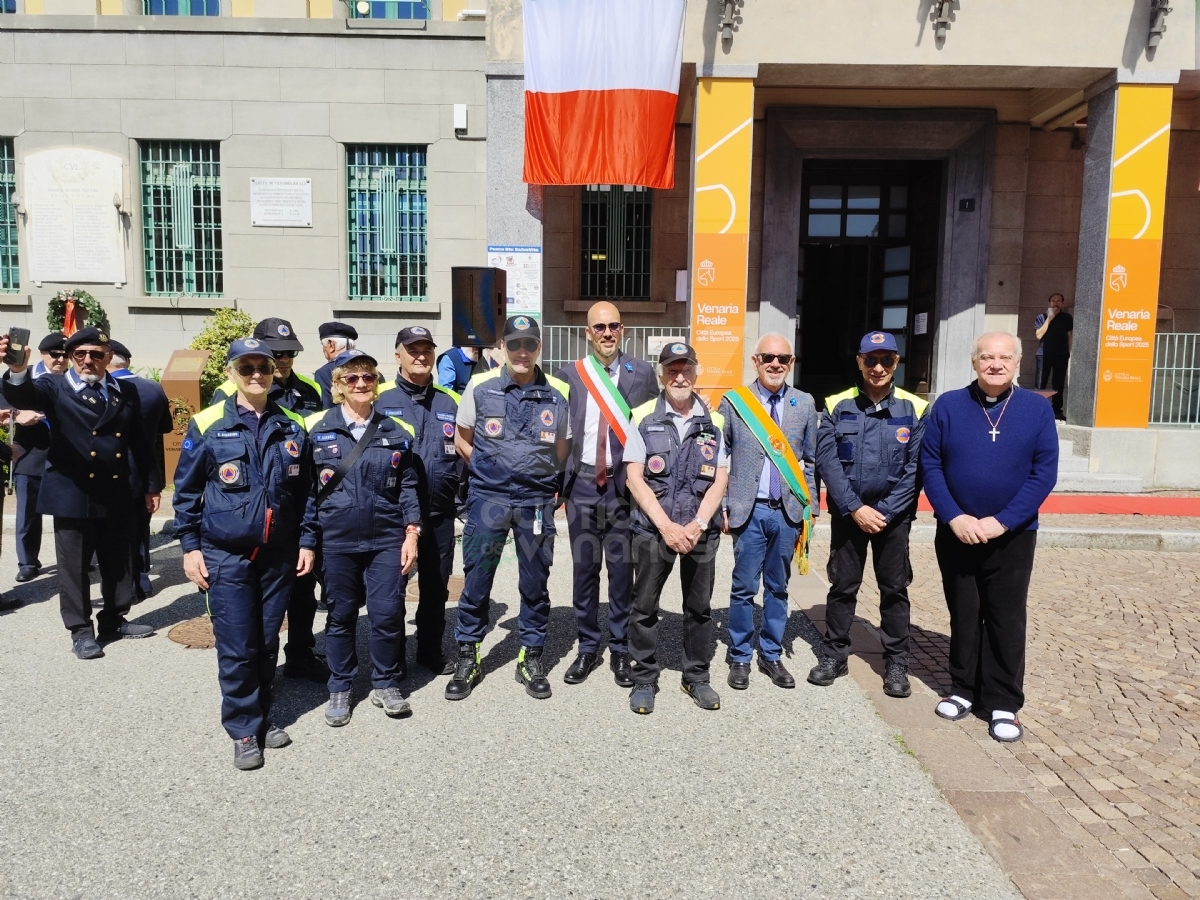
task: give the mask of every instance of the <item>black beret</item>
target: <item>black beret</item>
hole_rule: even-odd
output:
[[[46,335],[41,341],[38,346],[39,352],[44,353],[56,350],[63,351],[65,347],[65,337],[60,331]]]
[[[109,346],[109,339],[107,333],[93,327],[89,327],[77,331],[66,339],[64,346],[65,352],[70,353],[77,347],[88,344]]]
[[[114,354],[122,357],[128,361],[132,358],[130,351],[123,343],[115,340],[109,340],[109,346]]]
[[[335,321],[321,324],[319,327],[319,337],[321,341],[331,338],[339,337],[354,340],[358,340],[359,335],[357,331],[354,327],[344,323]]]

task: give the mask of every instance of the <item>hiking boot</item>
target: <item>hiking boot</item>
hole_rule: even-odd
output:
[[[483,679],[483,672],[479,652],[479,643],[460,643],[457,661],[454,673],[445,690],[445,699],[450,700],[460,700],[469,697],[473,689]]]
[[[376,689],[371,692],[370,699],[373,705],[383,709],[386,715],[393,718],[404,716],[412,712],[410,704],[403,696],[399,688],[390,687],[382,689]]]
[[[654,711],[655,695],[658,690],[657,684],[639,684],[631,691],[629,703],[631,710],[637,714],[648,715]]]
[[[896,698],[908,698],[911,694],[911,688],[908,676],[908,667],[905,661],[897,659],[890,659],[886,662],[883,680],[883,690],[888,696]]]
[[[287,746],[292,742],[290,737],[285,730],[273,724],[268,723],[267,730],[264,739],[264,744],[267,749],[279,749]]]
[[[350,691],[330,692],[329,700],[325,714],[325,721],[332,727],[341,727],[349,722],[352,715]]]
[[[838,660],[828,657],[822,657],[816,666],[811,669],[807,678],[809,683],[820,686],[831,686],[835,680],[848,674],[848,666],[846,660]]]
[[[692,698],[698,707],[707,710],[716,710],[720,708],[719,696],[708,682],[698,682],[681,684],[681,690]]]
[[[548,699],[551,695],[551,689],[550,684],[544,673],[542,659],[543,648],[522,647],[519,652],[515,674],[516,682],[524,684],[527,694],[536,699]]]
[[[240,770],[251,770],[259,768],[263,765],[263,756],[256,737],[249,736],[238,740],[234,740],[234,766]]]

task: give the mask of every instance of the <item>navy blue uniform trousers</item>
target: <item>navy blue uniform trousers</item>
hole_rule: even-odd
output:
[[[477,496],[470,500],[467,518],[463,533],[464,588],[459,600],[456,639],[460,643],[477,643],[482,641],[488,626],[491,588],[508,534],[512,532],[517,552],[520,603],[519,624],[520,644],[525,647],[540,648],[544,646],[549,616],[550,602],[547,587],[549,569],[552,564],[555,532],[553,501],[541,507],[542,515],[541,534],[535,534],[536,507],[512,507],[508,502],[498,502]]]
[[[324,551],[324,568],[328,608],[325,643],[327,664],[330,670],[328,685],[330,693],[350,691],[358,674],[357,629],[360,608],[366,604],[370,628],[369,644],[372,667],[372,686],[377,689],[399,687],[404,669],[404,590],[406,578],[401,575],[400,550],[399,545],[385,549],[350,553]]]
[[[627,501],[617,495],[612,478],[601,490],[594,480],[594,473],[576,477],[566,508],[573,563],[573,599],[579,639],[578,653],[595,653],[600,649],[603,636],[599,621],[600,563],[607,564],[609,606],[607,620],[610,652],[627,653],[627,628],[631,606],[633,569],[631,552],[630,509]]]
[[[455,544],[455,515],[432,516],[423,523],[422,533],[418,539],[418,557],[417,568],[419,600],[415,616],[418,656],[430,656],[441,653],[445,627],[445,607],[448,600],[448,583],[453,567]]]
[[[201,547],[209,574],[207,599],[215,636],[222,700],[222,725],[234,741],[250,736],[265,738],[272,698],[271,689],[279,654],[279,634],[295,578],[299,547],[295,543],[265,545],[251,558],[250,551],[234,553],[217,548],[206,542]]]
[[[37,511],[38,497],[42,478],[18,473],[14,478],[17,501],[16,520],[17,554],[19,567],[40,566],[40,551],[43,529],[42,515]]]

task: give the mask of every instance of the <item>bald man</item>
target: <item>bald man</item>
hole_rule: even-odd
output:
[[[563,676],[567,684],[580,684],[603,662],[602,633],[599,621],[599,578],[602,560],[607,566],[609,594],[608,627],[611,671],[618,686],[631,687],[633,682],[625,631],[631,606],[632,570],[630,550],[629,505],[622,462],[631,409],[657,396],[657,380],[653,367],[645,361],[626,355],[621,350],[623,331],[619,309],[610,302],[597,302],[588,311],[586,334],[593,353],[561,369],[557,376],[570,385],[570,416],[576,428],[571,455],[567,460],[564,487],[574,570],[574,603],[579,637],[578,656]]]

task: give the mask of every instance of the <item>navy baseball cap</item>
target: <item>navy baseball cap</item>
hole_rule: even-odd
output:
[[[676,361],[685,360],[694,364],[698,364],[698,357],[695,349],[686,343],[674,342],[664,346],[660,353],[659,364],[663,366]]]
[[[899,354],[898,346],[894,336],[890,333],[878,331],[871,331],[860,340],[859,355],[880,351],[888,351]]]
[[[429,330],[421,326],[411,326],[401,329],[397,334],[395,346],[405,345],[406,346],[421,342],[426,342],[436,347],[436,344]]]
[[[339,368],[357,360],[369,362],[373,365],[377,366],[378,362],[373,356],[359,349],[352,349],[340,353],[333,361],[334,367]]]
[[[290,322],[280,318],[269,318],[261,321],[256,325],[253,334],[254,338],[266,342],[273,351],[303,351],[303,346],[296,338]]]
[[[227,355],[227,364],[248,356],[257,355],[266,357],[274,360],[274,355],[270,345],[256,338],[243,338],[234,341],[230,346]]]
[[[510,339],[526,337],[536,339],[540,344],[541,338],[539,325],[536,319],[526,315],[517,315],[508,318],[505,323],[503,337],[505,341]]]
[[[321,324],[318,330],[320,340],[324,341],[329,338],[346,338],[352,340],[358,340],[358,332],[354,327],[341,322],[334,321]]]

